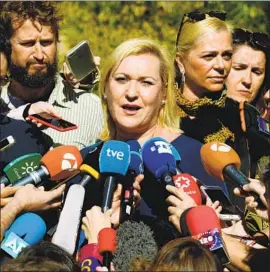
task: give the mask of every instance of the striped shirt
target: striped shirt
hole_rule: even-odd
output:
[[[59,74],[56,78],[55,86],[47,102],[53,105],[58,113],[62,116],[63,119],[77,125],[77,129],[64,132],[60,132],[51,128],[44,129],[43,132],[46,134],[56,143],[67,145],[75,145],[81,149],[93,143],[97,138],[103,126],[103,113],[100,99],[97,95],[78,89],[74,89],[67,83],[64,80]],[[12,103],[8,94],[8,84],[3,87],[1,91],[1,112],[6,112],[10,110],[14,110],[16,107]]]

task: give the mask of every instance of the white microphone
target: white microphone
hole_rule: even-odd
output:
[[[56,231],[52,239],[52,243],[53,243],[63,248],[72,255],[74,253],[77,239],[78,231],[80,225],[81,217],[81,213],[84,201],[85,191],[84,187],[78,184],[74,184],[69,188],[63,209],[62,210]]]

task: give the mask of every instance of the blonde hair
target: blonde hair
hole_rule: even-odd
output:
[[[104,141],[109,140],[114,138],[116,134],[115,122],[113,121],[109,111],[106,99],[104,98],[105,92],[112,74],[116,71],[122,61],[129,56],[133,55],[150,54],[156,56],[160,62],[160,75],[162,82],[162,87],[166,101],[160,110],[157,122],[161,127],[175,128],[179,128],[179,119],[176,113],[176,107],[174,89],[174,70],[173,63],[170,56],[167,51],[156,42],[150,39],[139,38],[128,40],[119,45],[113,52],[104,65],[104,69],[102,72],[99,87],[99,92],[102,102],[104,117],[104,127],[102,133],[101,131],[100,139]]]
[[[231,25],[227,22],[221,20],[217,18],[208,16],[206,19],[196,22],[195,22],[188,18],[185,18],[188,20],[184,22],[184,23],[181,30],[178,41],[177,48],[177,52],[179,55],[181,59],[183,59],[186,52],[187,53],[204,35],[212,32],[214,34],[221,31],[228,31],[232,36],[233,29]]]

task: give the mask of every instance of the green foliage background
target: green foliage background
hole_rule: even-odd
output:
[[[175,52],[175,41],[182,16],[186,12],[197,10],[201,11],[220,10],[225,10],[227,13],[227,18],[234,26],[246,28],[255,31],[269,32],[270,28],[269,24],[270,16],[270,1],[253,2],[239,1],[147,1],[65,1],[56,3],[64,19],[61,25],[59,51],[59,60],[60,64],[63,62],[65,53],[71,48],[79,42],[85,39],[89,40],[94,55],[99,55],[103,61],[111,53],[116,46],[126,39],[137,37],[148,37],[160,41],[164,46],[168,48],[173,55]]]

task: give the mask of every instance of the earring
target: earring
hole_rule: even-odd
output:
[[[164,100],[162,100],[161,104],[162,106],[165,105],[166,101]]]
[[[185,72],[184,71],[180,71],[181,73],[181,85],[183,86],[185,83]]]
[[[107,99],[107,95],[104,94],[103,97],[105,101]]]

